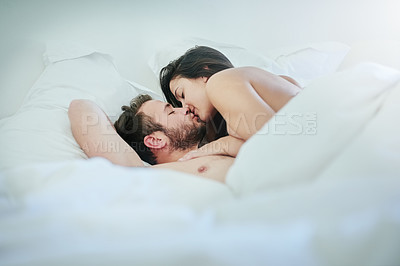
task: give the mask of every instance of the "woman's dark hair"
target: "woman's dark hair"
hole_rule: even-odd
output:
[[[170,81],[178,76],[180,77],[192,79],[202,77],[208,78],[217,72],[234,67],[227,57],[217,50],[206,46],[196,46],[190,49],[183,55],[177,59],[169,63],[168,65],[161,69],[159,77],[160,81],[160,85],[168,103],[172,104],[175,107],[182,107],[181,103],[175,98],[170,89]]]

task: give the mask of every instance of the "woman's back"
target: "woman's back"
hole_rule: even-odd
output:
[[[241,67],[223,70],[211,76],[207,82],[206,89],[207,94],[212,104],[221,114],[226,121],[229,134],[242,139],[247,139],[257,131],[278,111],[291,99],[300,92],[301,88],[291,82],[289,78],[275,75],[259,68],[253,67]]]

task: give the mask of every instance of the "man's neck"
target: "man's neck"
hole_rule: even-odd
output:
[[[174,162],[178,161],[181,158],[187,153],[190,151],[197,149],[197,145],[196,145],[192,147],[184,150],[176,150],[170,151],[172,150],[167,150],[159,151],[156,156],[157,158],[157,162],[158,164]]]

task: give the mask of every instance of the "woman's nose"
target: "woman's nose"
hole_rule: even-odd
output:
[[[184,99],[182,99],[180,100],[182,107],[186,107],[187,106]]]
[[[190,113],[190,111],[189,107],[185,106],[184,105],[183,110],[184,114],[186,115]]]

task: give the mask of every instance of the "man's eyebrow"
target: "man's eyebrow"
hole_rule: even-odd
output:
[[[164,110],[165,112],[167,108],[172,106],[170,105],[172,104],[167,103],[166,105],[165,103]]]

